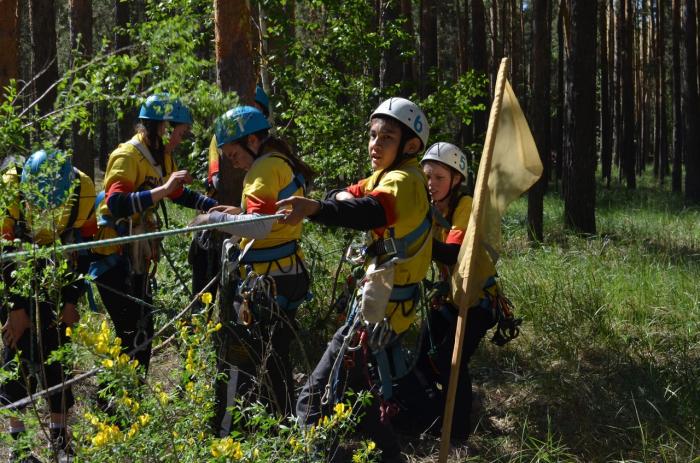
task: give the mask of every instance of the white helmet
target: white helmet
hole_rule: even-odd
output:
[[[370,120],[378,115],[386,115],[401,122],[414,132],[422,142],[424,148],[426,146],[429,134],[429,123],[423,111],[415,104],[409,100],[399,97],[394,97],[386,100],[377,107],[370,117]]]
[[[466,179],[468,175],[468,165],[466,155],[456,146],[452,144],[444,142],[438,142],[429,147],[421,160],[421,165],[427,161],[435,161],[446,165],[456,170]]]

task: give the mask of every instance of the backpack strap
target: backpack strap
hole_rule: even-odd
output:
[[[276,154],[273,154],[269,157],[273,157],[281,159],[287,163],[292,171],[293,177],[289,184],[284,187],[278,194],[277,199],[279,201],[288,198],[292,196],[294,192],[301,188],[305,196],[306,193],[306,180],[302,174],[295,171],[295,167],[291,161],[284,156]]]
[[[149,149],[139,141],[132,139],[127,142],[136,148],[140,153],[152,166],[156,171],[160,173],[161,177],[164,175],[163,168],[155,160]]]

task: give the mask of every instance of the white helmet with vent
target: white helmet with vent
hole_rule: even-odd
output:
[[[402,123],[415,133],[418,138],[422,141],[422,148],[427,145],[429,133],[429,123],[423,111],[415,104],[409,100],[399,97],[392,97],[381,103],[370,116],[370,120],[379,115],[386,115]]]
[[[468,165],[466,155],[456,146],[452,144],[444,142],[438,142],[429,147],[421,160],[421,165],[427,161],[433,161],[441,163],[456,170],[466,179],[468,175]]]

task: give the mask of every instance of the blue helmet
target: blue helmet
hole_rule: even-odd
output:
[[[74,172],[70,157],[56,151],[48,152],[40,150],[31,155],[24,165],[20,182],[25,185],[35,184],[41,197],[37,198],[33,197],[37,190],[28,192],[27,198],[40,206],[46,207],[50,206],[56,207],[64,203],[67,198],[71,186],[75,178]]]
[[[261,85],[257,85],[255,95],[255,102],[259,104],[263,107],[263,112],[267,117],[269,114],[269,98]]]
[[[221,147],[225,144],[236,141],[243,138],[248,135],[271,128],[269,122],[262,112],[256,108],[249,106],[239,106],[228,111],[216,120],[215,132],[217,143],[217,147]]]
[[[172,97],[167,93],[150,95],[141,106],[139,117],[141,119],[167,121],[175,123],[193,124],[193,119],[191,113],[188,107],[183,104],[178,97]]]

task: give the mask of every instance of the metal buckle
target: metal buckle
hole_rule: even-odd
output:
[[[385,249],[385,255],[393,257],[397,254],[397,246],[395,241],[394,238],[388,238],[383,241],[384,251]]]

